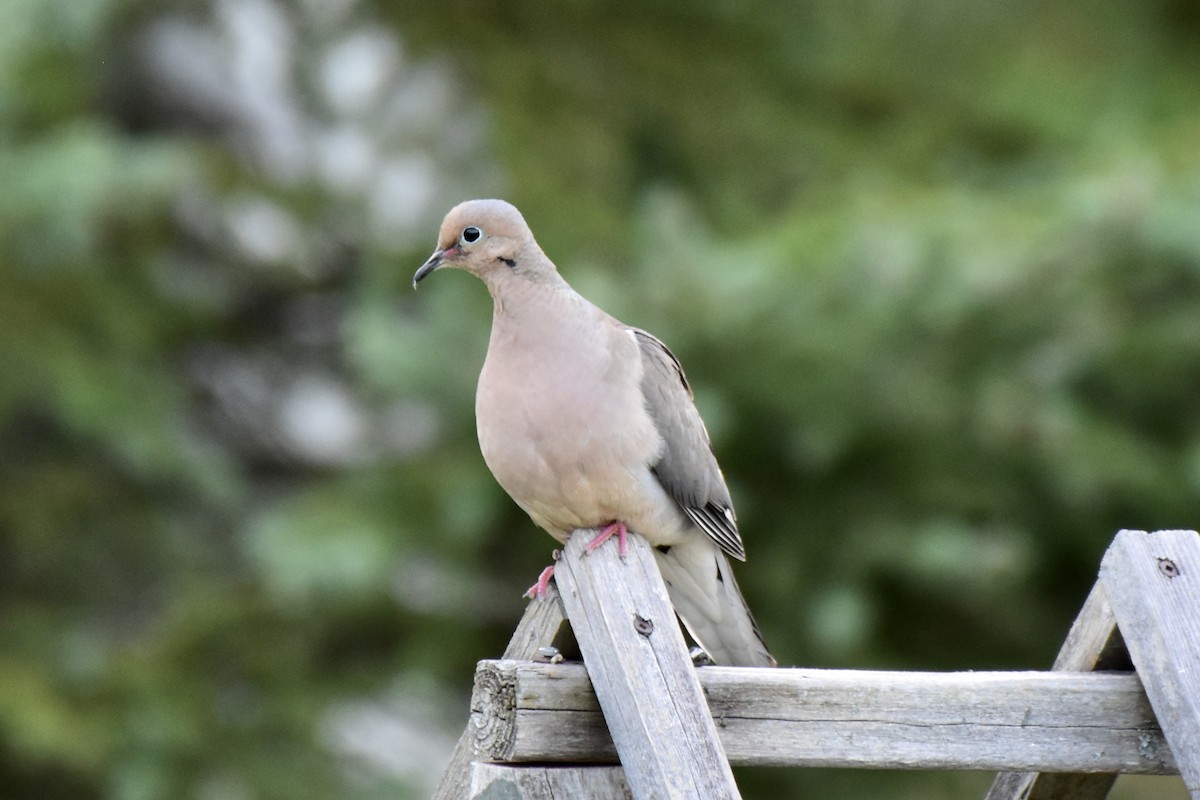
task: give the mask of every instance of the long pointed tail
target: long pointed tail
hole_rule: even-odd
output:
[[[695,535],[665,550],[656,548],[656,558],[675,610],[692,636],[717,664],[732,666],[775,666],[776,662],[767,649],[757,625],[738,587],[726,555],[712,542],[702,535]]]

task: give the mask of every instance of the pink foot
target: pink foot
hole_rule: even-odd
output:
[[[624,523],[618,521],[614,521],[602,529],[598,535],[586,546],[585,551],[591,552],[599,547],[615,534],[618,539],[618,545],[619,555],[622,560],[626,559],[627,547],[627,539],[628,531]]]
[[[528,589],[523,596],[531,599],[535,599],[546,596],[548,592],[548,586],[554,574],[554,565],[550,565],[541,572],[535,584]]]

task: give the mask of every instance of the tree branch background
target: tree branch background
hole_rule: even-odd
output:
[[[664,338],[684,362],[733,491],[750,557],[739,579],[782,664],[910,669],[1047,668],[1117,528],[1196,527],[1200,475],[1200,12],[1185,0],[951,2],[513,2],[386,3],[381,0],[6,0],[0,12],[0,795],[7,798],[371,800],[427,796],[464,721],[473,662],[499,653],[553,544],[493,485],[473,438],[473,391],[490,321],[486,292],[466,276],[448,275],[414,295],[408,285],[448,207],[472,196],[503,196],[517,204],[569,281],[602,307]],[[745,797],[981,797],[988,775],[742,770]],[[1177,779],[1121,779],[1117,798],[1184,797]]]

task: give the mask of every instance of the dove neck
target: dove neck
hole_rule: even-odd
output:
[[[500,324],[537,316],[545,316],[547,310],[560,305],[569,304],[569,299],[577,295],[554,268],[534,273],[514,272],[491,276],[492,280],[486,281],[493,300],[493,323]]]

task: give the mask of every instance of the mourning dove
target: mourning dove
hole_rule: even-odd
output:
[[[476,402],[477,431],[482,454],[495,479],[536,524],[562,543],[577,529],[603,528],[592,547],[615,533],[623,546],[626,529],[642,535],[653,547],[674,608],[692,636],[717,664],[767,667],[775,665],[735,581],[728,557],[745,560],[730,497],[680,364],[664,344],[649,333],[619,322],[574,291],[539,247],[520,212],[502,200],[472,200],[452,208],[441,226],[437,249],[414,275],[413,286],[442,266],[463,269],[481,278],[494,300],[493,319],[487,355],[478,382]]]

